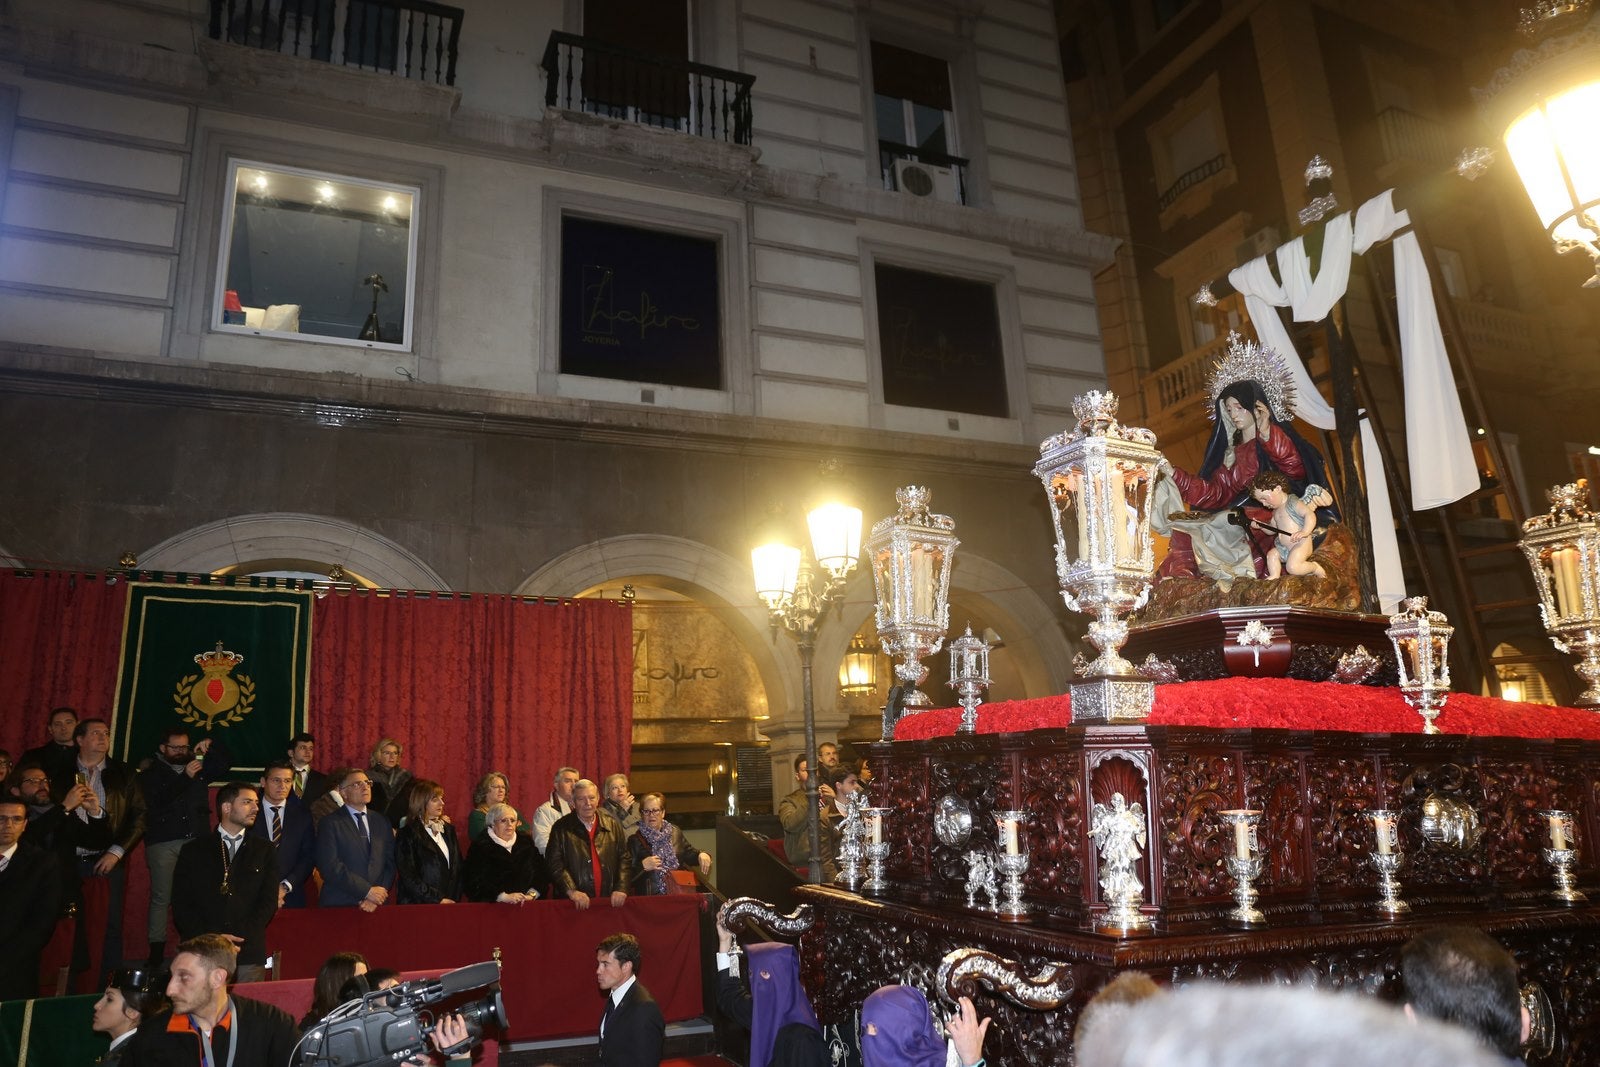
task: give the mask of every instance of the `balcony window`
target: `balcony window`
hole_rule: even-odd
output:
[[[909,194],[960,203],[965,201],[965,169],[968,161],[954,154],[959,150],[949,63],[943,59],[874,40],[871,44],[874,114],[879,144],[879,163],[884,188],[896,189]]]
[[[413,186],[393,185],[322,172],[233,159],[228,166],[228,198],[211,324],[214,330],[406,350],[411,346],[416,246],[415,219],[421,190]]]

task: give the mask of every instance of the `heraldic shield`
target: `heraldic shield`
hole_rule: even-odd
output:
[[[176,713],[187,723],[198,726],[208,731],[215,725],[230,725],[243,719],[253,708],[255,684],[248,675],[240,674],[236,681],[231,672],[245,659],[243,655],[223,649],[223,642],[218,641],[214,650],[194,655],[193,660],[201,669],[201,675],[190,674],[181,679],[175,689]]]

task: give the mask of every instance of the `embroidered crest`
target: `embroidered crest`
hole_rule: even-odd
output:
[[[195,655],[193,660],[201,669],[201,673],[186,675],[177,684],[174,691],[175,713],[186,723],[208,731],[217,726],[228,726],[242,721],[252,711],[256,685],[248,675],[241,674],[235,679],[232,672],[244,659],[243,655],[225,649],[219,639],[214,650]]]

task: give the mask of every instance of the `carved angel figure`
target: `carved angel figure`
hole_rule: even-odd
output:
[[[997,873],[992,857],[988,852],[980,850],[971,850],[964,855],[968,866],[968,874],[966,887],[967,905],[970,908],[976,907],[976,897],[981,892],[987,897],[989,910],[998,910],[998,896]]]
[[[1111,901],[1132,899],[1142,895],[1143,885],[1134,873],[1134,865],[1142,856],[1141,848],[1147,844],[1144,809],[1137,801],[1129,806],[1121,793],[1114,793],[1110,805],[1096,803],[1093,808],[1090,831],[1102,858],[1099,882],[1105,899]]]

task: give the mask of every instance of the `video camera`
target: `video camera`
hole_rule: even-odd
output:
[[[423,1008],[487,986],[488,995],[450,1011],[463,1017],[467,1025],[468,1038],[440,1051],[448,1056],[477,1045],[487,1024],[504,1031],[508,1025],[499,983],[500,963],[493,960],[452,970],[434,979],[418,979],[386,989],[374,991],[341,1005],[308,1030],[302,1038],[294,1062],[301,1067],[365,1067],[401,1063],[429,1048],[428,1039],[438,1022]]]

